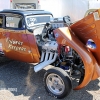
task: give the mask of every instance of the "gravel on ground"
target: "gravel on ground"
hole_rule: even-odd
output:
[[[13,61],[10,62],[4,65],[4,63],[0,65],[0,100],[58,100],[53,97],[49,96],[49,95],[46,91],[44,87],[43,81],[43,77],[44,77],[45,70],[42,70],[36,73],[34,72],[32,64],[28,64],[23,62]],[[60,100],[100,100],[100,78],[96,79],[98,80],[92,81],[84,88],[80,90],[72,90],[72,92],[65,98]]]

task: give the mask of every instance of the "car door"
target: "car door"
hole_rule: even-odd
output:
[[[27,62],[33,62],[33,58],[29,44],[26,33],[25,28],[24,21],[24,17],[22,15],[14,14],[6,14],[5,19],[6,20],[5,25],[5,29],[3,34],[5,39],[5,55],[10,58],[16,60]]]
[[[5,50],[4,39],[3,35],[4,29],[4,23],[5,19],[4,21],[5,17],[4,14],[0,14],[0,56],[3,56],[5,54]]]

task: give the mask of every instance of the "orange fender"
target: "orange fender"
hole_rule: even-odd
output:
[[[80,85],[75,88],[76,89],[80,89],[86,86],[92,79],[93,78],[95,79],[99,77],[100,75],[100,70],[98,65],[97,62],[92,54],[80,40],[75,36],[73,32],[70,31],[68,27],[63,27],[65,28],[59,28],[54,30],[55,37],[58,43],[58,44],[67,45],[68,45],[76,51],[80,56],[84,64],[85,70],[85,74],[84,79]]]

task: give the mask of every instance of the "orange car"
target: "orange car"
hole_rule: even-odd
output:
[[[72,84],[71,77],[75,75],[77,75],[80,77],[78,85],[75,89],[80,89],[84,87],[92,80],[93,80],[97,79],[100,75],[100,67],[99,69],[100,63],[100,47],[99,43],[100,39],[100,24],[100,10],[97,10],[91,14],[87,16],[81,20],[69,26],[65,25],[65,23],[56,20],[51,22],[50,19],[53,18],[52,14],[49,12],[42,10],[32,10],[28,11],[18,10],[4,10],[0,12],[0,54],[1,56],[5,56],[11,59],[17,60],[29,63],[36,63],[38,64],[32,67],[34,67],[34,71],[37,72],[41,70],[47,66],[50,65],[54,66],[54,67],[47,70],[44,76],[44,81],[45,87],[47,91],[51,95],[57,98],[62,98],[68,95],[72,89]],[[66,21],[65,16],[64,18],[64,22]]]

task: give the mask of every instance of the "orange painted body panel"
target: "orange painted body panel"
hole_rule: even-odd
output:
[[[5,31],[3,33],[5,45],[5,56],[6,56],[12,59],[26,62],[33,62],[33,57],[31,52],[29,52],[30,50],[30,48],[26,33],[25,34],[25,30],[21,31],[23,30],[11,30],[5,29]],[[12,55],[14,56],[11,56]]]
[[[83,43],[70,31],[69,30],[66,26],[65,28],[61,28],[54,30],[55,35],[55,37],[57,33],[58,34],[58,38],[57,36],[56,39],[59,45],[60,44],[65,45],[69,45],[71,47],[79,54],[83,61],[85,68],[85,76],[83,82],[77,87],[74,89],[79,89],[84,87],[85,86],[92,80],[93,74],[95,70],[94,69],[98,70],[98,73],[96,73],[95,78],[99,78],[97,77],[100,76],[100,70],[98,65],[95,59],[91,53],[92,52],[89,52]]]
[[[40,60],[40,56],[39,52],[36,41],[34,34],[35,33],[31,33],[27,31],[26,30],[28,40],[30,45],[31,50],[33,57],[33,63],[38,63]]]
[[[100,10],[97,10],[97,11],[90,15],[79,21],[71,26],[71,29],[80,40],[81,40],[85,45],[88,39],[92,39],[96,44],[96,49],[91,51],[94,56],[96,59],[99,65],[100,65],[100,20],[97,20],[93,17],[95,17],[95,13],[98,13],[99,18],[100,16],[100,12],[99,14]]]
[[[5,42],[4,41],[5,37],[3,35],[4,29],[2,28],[0,28],[0,43],[2,43],[2,47],[4,54],[6,50],[5,49]]]
[[[2,39],[1,43],[5,43],[3,44],[4,46],[2,47],[6,47],[2,50],[4,50],[5,56],[12,59],[21,61],[31,63],[38,63],[39,61],[40,56],[38,50],[35,39],[34,35],[32,34],[26,34],[26,32],[28,33],[28,31],[24,30],[11,30],[5,29],[3,32],[1,37]],[[12,55],[14,56],[11,56]]]
[[[79,54],[83,61],[85,69],[85,74],[84,79],[80,85],[75,88],[75,89],[79,89],[82,88],[87,85],[90,81],[98,78],[99,76],[100,78],[100,10],[97,10],[95,14],[95,12],[86,17],[72,25],[68,28],[67,27],[63,28],[61,28],[54,30],[55,36],[57,40],[58,44],[69,45],[71,47]],[[95,43],[96,45],[96,49],[92,50],[86,47],[86,42],[87,44],[88,39],[92,39]]]
[[[80,40],[84,43],[85,46],[87,44],[85,43],[89,40],[87,39],[92,39],[96,45],[96,49],[92,50],[93,49],[88,49],[90,50],[92,54],[95,58],[97,62],[97,65],[94,66],[97,66],[99,66],[100,68],[100,14],[100,9],[98,10],[97,10],[91,14],[87,16],[81,20],[74,24],[70,26],[71,29],[75,34],[78,38]],[[100,76],[100,75],[97,74],[100,74],[100,69],[99,67],[99,69],[95,69],[97,68],[95,67],[94,73],[93,76],[92,80],[93,78],[93,80],[97,78],[96,76],[98,75],[99,78]]]

